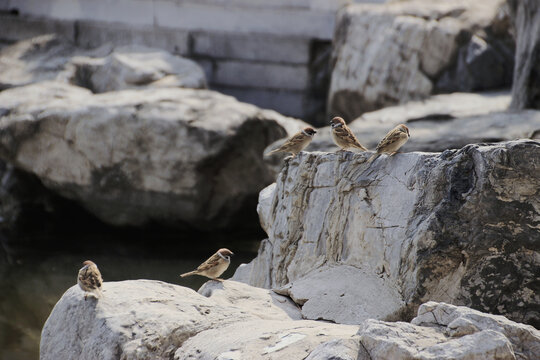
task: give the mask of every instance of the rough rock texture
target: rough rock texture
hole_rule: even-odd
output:
[[[401,1],[378,5],[357,4],[349,6],[339,13],[334,38],[333,65],[328,104],[328,113],[352,119],[365,112],[386,106],[427,97],[435,90],[437,79],[443,75],[447,78],[438,86],[446,91],[484,89],[493,86],[508,85],[512,68],[512,52],[503,50],[489,43],[490,37],[483,32],[499,23],[500,9],[506,0],[493,0],[471,1],[467,0],[436,2],[425,0]],[[454,65],[460,48],[465,49],[462,64]],[[486,76],[491,80],[484,83]],[[466,88],[459,87],[466,83]],[[477,68],[484,70],[478,73]]]
[[[350,123],[350,127],[364,145],[371,149],[375,148],[377,144],[389,130],[401,123],[406,123],[410,130],[411,137],[401,150],[406,151],[441,151],[459,148],[471,143],[513,140],[519,138],[540,138],[540,112],[531,110],[516,112],[508,112],[504,111],[510,103],[510,96],[505,92],[490,92],[477,94],[458,93],[433,96],[423,101],[414,101],[401,105],[389,107],[364,114]],[[338,150],[332,139],[329,126],[319,130],[308,150],[331,151]]]
[[[291,300],[270,291],[231,281],[206,283],[197,293],[190,289],[157,281],[138,280],[104,283],[104,297],[97,302],[93,297],[85,301],[81,290],[76,285],[69,289],[58,302],[45,323],[41,336],[40,359],[158,359],[308,359],[312,360],[441,359],[535,359],[540,347],[540,332],[531,326],[515,323],[503,317],[486,314],[468,308],[433,302],[420,306],[417,317],[410,324],[401,322],[393,323],[370,319],[363,322],[360,326],[344,325],[298,319],[299,311]]]
[[[105,57],[74,57],[70,65],[75,68],[71,83],[88,88],[97,93],[143,87],[171,87],[206,88],[205,77],[202,68],[193,61],[159,50],[138,46],[129,46],[115,49]]]
[[[261,162],[263,149],[272,142],[297,130],[303,123],[211,91],[175,88],[119,91],[94,95],[86,89],[56,82],[43,82],[0,92],[0,158],[23,170],[37,175],[46,186],[67,198],[76,200],[106,223],[140,225],[152,221],[208,228],[230,225],[237,213],[255,205],[257,193],[274,179],[274,174]]]
[[[277,293],[289,296],[298,304],[302,306],[302,315],[305,319],[324,320],[345,324],[357,324],[367,318],[387,318],[391,314],[404,306],[399,293],[396,289],[386,284],[384,278],[372,273],[364,271],[352,266],[342,265],[344,266],[324,266],[315,270],[298,280],[290,283],[279,289],[274,289]],[[355,279],[354,286],[351,286],[351,279]],[[312,286],[315,284],[326,284],[323,286]],[[361,303],[361,306],[354,306]]]
[[[516,46],[516,63],[513,81],[511,109],[516,109],[533,108],[540,109],[540,3],[535,0],[511,0],[517,37]]]
[[[115,48],[107,44],[98,49],[88,50],[77,48],[66,39],[55,35],[43,35],[19,42],[0,50],[0,90],[48,80],[58,80],[85,87],[95,92],[102,92],[141,87],[177,87],[200,88],[206,87],[205,76],[201,67],[192,61],[163,51],[140,46],[130,46]]]
[[[276,352],[290,359],[299,359],[320,344],[333,339],[348,338],[354,335],[359,328],[352,326],[321,323],[303,320],[295,321],[288,314],[294,315],[295,306],[289,299],[262,289],[254,289],[246,285],[234,282],[212,283],[205,285],[201,290],[203,296],[187,288],[155,281],[140,280],[136,281],[110,282],[104,283],[104,298],[98,302],[92,298],[84,302],[82,291],[76,286],[69,289],[56,305],[44,326],[41,339],[40,356],[41,360],[54,359],[156,359],[187,358],[189,354],[199,359],[230,358],[232,351],[243,358],[273,358]],[[237,341],[247,341],[245,345],[239,346]],[[202,347],[198,343],[201,339],[205,341]]]
[[[399,309],[388,308],[386,314],[377,311],[371,316],[378,318],[407,318],[420,303],[429,300],[448,302],[506,316],[511,319],[539,326],[537,275],[540,271],[539,245],[540,241],[540,143],[531,139],[487,145],[469,145],[461,149],[436,153],[404,153],[392,157],[382,156],[370,165],[366,161],[370,154],[336,153],[304,153],[286,164],[276,183],[261,192],[258,210],[262,225],[269,237],[261,245],[257,259],[236,271],[235,279],[257,286],[276,288],[302,282],[323,267],[351,266],[359,269],[358,275],[340,281],[359,283],[379,275],[378,292],[370,295],[374,301],[379,301],[380,294],[400,294],[400,300],[407,304]],[[368,312],[368,306],[347,295],[355,292],[349,288],[342,290],[347,308],[356,308]],[[317,276],[311,287],[326,287],[335,282],[327,270],[327,274]],[[312,301],[302,296],[302,302]]]
[[[369,355],[366,359],[480,359],[534,359],[540,349],[540,332],[531,326],[521,324],[510,321],[504,317],[482,313],[466,307],[460,307],[443,303],[429,302],[420,306],[417,317],[413,319],[410,324],[401,322],[389,323],[372,319],[364,322],[359,330],[360,342]]]

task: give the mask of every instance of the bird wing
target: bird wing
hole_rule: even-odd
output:
[[[97,289],[101,288],[102,284],[102,278],[100,272],[96,266],[88,266],[80,270],[79,275],[79,281],[84,284],[87,288],[92,289]]]
[[[214,267],[218,264],[221,259],[221,258],[217,253],[213,255],[210,258],[200,265],[197,269],[197,271],[204,271]]]
[[[297,133],[278,148],[281,151],[286,151],[290,149],[295,147],[301,143],[305,141],[305,135],[301,133]]]
[[[387,133],[387,134],[379,143],[376,148],[377,151],[382,150],[391,144],[396,142],[396,141],[400,140],[401,136],[401,131],[397,129],[394,129]]]
[[[341,126],[334,129],[333,130],[337,136],[341,137],[342,139],[353,146],[361,149],[365,151],[367,151],[367,149],[362,145],[361,145],[356,137],[352,132],[347,126]]]

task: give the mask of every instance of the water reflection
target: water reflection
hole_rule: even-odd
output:
[[[194,269],[216,251],[219,247],[224,246],[223,242],[208,243],[204,240],[187,247],[178,245],[168,251],[164,249],[158,249],[150,242],[141,248],[141,244],[117,246],[107,251],[101,245],[99,250],[87,250],[67,253],[62,251],[49,252],[41,250],[4,253],[0,263],[0,358],[6,360],[26,360],[39,358],[39,340],[42,327],[56,302],[68,288],[76,284],[77,272],[84,260],[91,259],[97,263],[105,281],[117,281],[135,279],[153,279],[198,289],[206,280],[198,275],[181,279],[180,274]],[[227,246],[235,252],[231,265],[223,277],[227,278],[231,276],[238,265],[244,262],[249,262],[254,256],[259,241],[248,241],[226,242]],[[158,239],[156,243],[162,244],[167,243]]]

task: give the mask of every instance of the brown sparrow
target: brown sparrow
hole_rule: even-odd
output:
[[[88,295],[91,294],[95,297],[99,298],[103,296],[102,291],[102,284],[103,282],[101,274],[97,266],[94,262],[88,260],[83,263],[83,267],[79,270],[78,275],[78,285],[85,293],[84,299],[86,300]]]
[[[278,148],[267,153],[266,156],[279,152],[287,152],[292,153],[293,157],[295,156],[305,148],[307,147],[312,140],[317,131],[310,127],[306,127],[301,131],[296,134],[289,139]]]
[[[199,266],[196,270],[186,273],[179,275],[183,277],[194,275],[198,275],[205,276],[211,279],[217,280],[218,277],[225,272],[228,267],[230,263],[230,256],[234,254],[229,250],[225,248],[221,248],[213,255],[207,260]]]
[[[342,150],[346,150],[350,148],[355,148],[359,149],[363,151],[369,151],[362,145],[361,145],[356,137],[352,132],[345,122],[342,117],[334,117],[330,122],[332,129],[332,137],[334,141]]]
[[[379,143],[376,148],[376,153],[369,158],[367,162],[371,162],[374,160],[380,155],[384,153],[388,154],[391,156],[397,153],[397,150],[407,142],[410,136],[409,130],[406,125],[400,124],[386,134],[386,135]]]

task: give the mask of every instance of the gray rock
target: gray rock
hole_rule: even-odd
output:
[[[341,282],[361,284],[378,275],[382,280],[377,285],[378,295],[399,294],[406,306],[384,313],[362,301],[354,301],[354,289],[345,289],[326,298],[329,304],[368,313],[375,318],[406,319],[420,303],[429,300],[448,302],[506,316],[530,324],[539,325],[540,315],[535,305],[540,299],[533,285],[540,267],[536,253],[540,207],[538,192],[540,185],[540,143],[532,140],[520,140],[497,144],[469,145],[461,149],[436,153],[404,153],[392,157],[382,156],[371,164],[365,163],[370,154],[336,153],[303,153],[286,163],[275,184],[261,192],[258,210],[262,225],[269,237],[262,245],[256,260],[238,270],[238,279],[255,286],[278,288],[304,282],[303,287],[334,289],[335,278],[322,279],[312,276],[318,268],[351,266],[360,270]],[[317,290],[299,296],[301,304],[316,300]],[[318,309],[318,315],[324,319],[329,310]],[[316,319],[317,312],[309,314]]]
[[[455,339],[447,339],[442,332],[437,329],[426,327],[419,327],[406,323],[387,323],[374,320],[367,320],[363,325],[360,331],[362,344],[369,354],[368,359],[394,359],[398,360],[413,359],[425,360],[434,359],[455,359],[466,360],[497,359],[512,360],[516,358],[509,340],[499,332],[487,330]]]
[[[275,174],[267,168],[262,160],[263,149],[272,142],[298,130],[304,124],[269,110],[263,110],[212,91],[174,88],[164,89],[126,90],[95,95],[82,88],[56,82],[43,82],[0,92],[0,101],[6,113],[0,120],[0,157],[25,171],[35,174],[46,186],[64,197],[75,200],[106,223],[120,225],[140,225],[153,221],[175,225],[188,225],[207,229],[232,225],[237,213],[255,205],[255,196],[265,186],[273,181]]]
[[[419,307],[417,316],[410,323],[414,325],[425,326],[436,326],[443,329],[446,335],[450,335],[451,337],[458,338],[479,332],[490,331],[496,332],[503,335],[508,339],[511,344],[512,350],[517,358],[532,359],[540,353],[540,331],[531,326],[513,322],[502,316],[487,314],[462,306],[456,306],[444,303],[428,302]]]
[[[75,47],[69,40],[56,35],[44,35],[24,40],[0,50],[0,90],[48,80],[55,80],[62,81],[85,87],[95,92],[102,92],[143,87],[177,87],[200,88],[206,87],[205,75],[201,67],[192,61],[169,53],[165,51],[141,46],[127,46],[115,48],[111,45],[104,45],[98,49],[88,50]]]
[[[496,16],[500,7],[504,0],[483,0],[474,2],[466,1],[438,2],[426,1],[399,1],[378,5],[350,5],[338,14],[334,43],[332,76],[329,93],[328,111],[332,116],[337,115],[351,119],[366,112],[408,101],[422,99],[430,95],[434,89],[434,81],[446,69],[451,68],[460,47],[464,45],[473,32],[488,27]]]
[[[47,80],[54,80],[64,71],[70,57],[75,53],[76,49],[70,42],[63,38],[55,35],[44,35],[18,42],[13,45],[4,48],[0,50],[0,90]]]
[[[137,280],[138,281],[107,282],[103,284],[104,296],[101,300],[89,299],[85,302],[83,292],[76,285],[69,289],[58,302],[44,325],[41,338],[40,359],[162,359],[207,358],[234,358],[234,354],[247,358],[273,358],[277,353],[291,359],[298,359],[300,354],[308,353],[321,343],[334,339],[349,338],[357,332],[358,327],[301,320],[295,321],[290,318],[291,305],[285,305],[286,310],[282,310],[283,303],[290,303],[289,299],[273,294],[269,290],[255,289],[243,284],[228,281],[218,284],[209,283],[201,290],[206,297],[186,288],[157,281]]]
[[[362,325],[358,333],[362,347],[370,355],[361,359],[469,359],[535,359],[540,349],[540,332],[533,327],[510,321],[502,316],[486,314],[466,307],[450,305],[445,303],[429,302],[420,306],[417,317],[413,319],[410,324],[401,322],[391,323],[375,320],[366,320]],[[466,331],[460,332],[463,326],[467,327]]]
[[[473,35],[468,44],[461,47],[458,52],[456,63],[453,67],[443,72],[437,80],[435,86],[435,92],[477,91],[501,88],[510,88],[512,81],[513,67],[513,51],[505,47],[500,50],[477,35]]]
[[[364,114],[350,123],[350,127],[364,145],[371,149],[375,148],[378,143],[390,129],[401,123],[405,123],[410,129],[411,137],[401,151],[440,151],[459,148],[471,143],[513,140],[519,138],[535,138],[540,131],[540,111],[531,111],[509,112],[505,111],[510,102],[510,96],[505,92],[474,93],[458,93],[433,96],[423,101],[415,101],[400,105],[389,107]],[[305,150],[332,151],[338,150],[331,138],[329,126],[319,130],[311,145]]]
[[[369,318],[389,318],[397,312],[404,306],[399,293],[393,285],[388,285],[383,277],[377,275],[352,266],[343,265],[332,267],[324,266],[316,269],[298,280],[293,281],[281,288],[273,290],[278,293],[289,296],[296,303],[302,306],[302,315],[304,319],[323,320],[344,324],[358,324]],[[351,286],[351,279],[355,279],[354,286]],[[312,286],[315,284],[326,284],[323,286]]]
[[[151,87],[173,87],[206,88],[205,76],[202,68],[193,61],[159,50],[149,48],[141,46],[126,46],[117,48],[104,57],[91,57],[83,56],[75,57],[69,62],[74,68],[74,73],[71,79],[71,83],[88,88],[97,93],[134,88]]]
[[[311,360],[426,359],[484,359],[488,358],[513,359],[534,359],[540,345],[540,332],[531,326],[515,323],[501,316],[485,314],[464,307],[432,302],[422,305],[412,324],[400,322],[394,323],[370,319],[363,322],[360,327],[297,319],[299,312],[288,298],[232,281],[209,281],[197,293],[190,289],[157,281],[137,280],[103,283],[104,297],[98,301],[92,297],[85,301],[83,292],[76,285],[67,290],[52,311],[43,328],[40,347],[40,359],[158,359],[307,359]],[[455,335],[456,323],[468,322],[474,330],[470,333]]]
[[[358,338],[356,337],[349,339],[337,339],[322,344],[313,350],[305,360],[346,360],[369,359],[369,355],[361,345]]]
[[[540,109],[540,37],[540,4],[534,0],[515,0],[511,1],[516,32],[516,63],[512,91],[512,101],[511,108],[515,110],[530,108]]]

